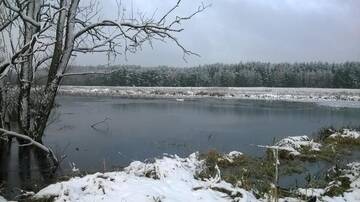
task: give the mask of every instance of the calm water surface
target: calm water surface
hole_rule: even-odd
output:
[[[44,143],[51,146],[56,153],[68,156],[62,163],[61,169],[65,171],[70,170],[70,163],[75,163],[80,170],[91,172],[101,170],[105,167],[107,170],[127,165],[130,161],[150,159],[161,156],[165,153],[185,156],[195,151],[205,152],[211,149],[215,149],[224,152],[236,150],[253,155],[261,156],[265,151],[252,145],[257,144],[270,144],[275,140],[286,136],[303,135],[310,135],[323,127],[334,126],[359,126],[360,120],[360,108],[339,108],[329,107],[308,103],[294,103],[274,101],[227,100],[211,99],[197,99],[178,102],[174,99],[133,99],[64,96],[57,99],[58,106],[53,114],[45,135]],[[35,178],[44,183],[42,179],[46,177],[47,172],[40,169],[41,158],[35,155],[25,156],[19,154],[17,146],[13,144],[13,148],[6,154],[0,152],[0,157],[3,163],[0,167],[0,181],[13,187],[24,187],[24,182],[33,183]],[[26,167],[28,171],[24,172],[20,167]]]
[[[201,99],[178,102],[174,99],[135,99],[113,98],[79,97],[60,97],[57,101],[59,106],[54,114],[53,119],[46,132],[45,143],[52,146],[57,152],[61,152],[67,155],[67,161],[74,162],[81,169],[98,169],[103,167],[103,161],[107,162],[108,166],[123,166],[134,160],[142,160],[159,156],[164,153],[177,154],[183,156],[196,151],[204,152],[213,149],[225,152],[236,150],[255,155],[262,155],[264,151],[252,145],[257,144],[271,144],[275,138],[279,139],[286,136],[303,135],[310,135],[323,127],[330,126],[360,125],[360,109],[343,108],[343,109],[327,107],[309,103],[300,103],[236,100]]]

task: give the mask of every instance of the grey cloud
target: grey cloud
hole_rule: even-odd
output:
[[[121,56],[113,63],[120,64],[137,64],[147,66],[165,65],[176,66],[188,66],[218,62],[229,63],[235,63],[241,61],[267,61],[274,62],[319,61],[340,62],[348,60],[360,61],[360,1],[356,0],[257,0],[216,0],[204,2],[213,4],[210,8],[184,25],[185,31],[177,36],[187,48],[201,54],[201,58],[193,57],[188,57],[188,64],[182,60],[182,51],[170,42],[165,44],[156,42],[153,49],[146,47],[135,55],[129,55],[127,62]],[[169,8],[174,4],[177,0],[133,0],[132,4],[134,8],[145,12],[150,15],[156,10],[160,13]],[[80,57],[75,61],[79,64],[98,64],[105,63],[105,57],[98,55],[87,57]],[[191,12],[200,4],[200,0],[183,0],[183,4],[178,13],[183,14]],[[107,0],[103,7],[103,12],[111,12],[114,5]],[[132,1],[122,1],[130,8]]]

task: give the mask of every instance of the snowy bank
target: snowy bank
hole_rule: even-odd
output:
[[[346,169],[342,170],[343,174],[343,176],[349,179],[350,183],[350,188],[341,195],[339,196],[331,197],[327,196],[323,197],[324,202],[325,201],[330,201],[328,202],[334,201],[338,202],[339,201],[360,201],[360,163],[358,162],[354,162],[348,164]],[[329,189],[329,187],[328,186],[325,190]]]
[[[360,132],[355,130],[345,129],[344,129],[340,132],[336,132],[330,135],[329,138],[341,138],[352,139],[356,140],[354,139],[359,139],[360,137]]]
[[[205,169],[206,164],[205,160],[199,160],[199,154],[195,153],[186,158],[181,158],[177,156],[169,156],[159,159],[155,159],[154,163],[145,163],[137,161],[133,162],[122,171],[116,172],[98,173],[81,177],[76,177],[65,182],[61,182],[48,186],[37,193],[33,199],[41,199],[52,198],[55,202],[96,201],[106,201],[110,202],[119,201],[137,201],[141,202],[168,201],[230,201],[243,201],[249,202],[270,201],[269,195],[264,198],[257,199],[254,194],[242,188],[240,184],[234,186],[229,183],[222,180],[219,167],[215,166],[217,173],[215,176],[205,179],[199,179],[198,175]],[[279,201],[303,201],[310,198],[315,197],[320,201],[329,202],[356,201],[360,201],[360,162],[348,163],[345,168],[339,170],[335,168],[329,171],[328,176],[333,171],[337,173],[336,177],[332,179],[325,188],[299,188],[292,192],[294,197],[280,198]],[[334,195],[329,194],[334,187],[341,186],[345,177],[349,183],[343,191]],[[226,158],[239,158],[244,155],[239,152],[231,152],[223,156]],[[308,141],[303,139],[300,141]]]
[[[337,144],[356,145],[360,145],[360,132],[359,130],[349,129],[343,128],[345,129],[336,130],[330,129],[324,132],[323,137],[324,135],[323,139],[328,142]]]
[[[339,107],[345,106],[360,107],[360,89],[331,89],[309,88],[277,88],[255,87],[124,87],[102,86],[61,86],[59,93],[63,95],[103,96],[135,97],[148,98],[176,98],[180,99],[189,98],[199,98],[208,97],[232,99],[244,99],[267,100],[280,100],[287,101],[310,102],[318,102],[324,105],[329,105]],[[343,101],[341,102],[334,105],[334,101]]]
[[[320,151],[321,144],[315,142],[307,136],[291,136],[293,137],[289,137],[282,139],[274,145],[279,149],[280,155],[280,157],[285,157],[285,156],[289,157],[293,157],[298,156],[305,152],[315,152]]]
[[[7,200],[1,196],[0,197],[0,202],[7,202]]]
[[[133,202],[145,201],[205,201],[209,202],[214,201],[257,201],[253,194],[242,189],[232,185],[220,179],[220,173],[213,178],[202,180],[196,179],[196,175],[203,169],[204,162],[199,159],[197,154],[193,154],[186,158],[181,158],[176,156],[164,157],[161,159],[156,159],[154,163],[147,164],[137,161],[132,163],[126,168],[120,172],[98,173],[80,178],[76,177],[66,182],[61,182],[48,186],[36,194],[34,198],[45,198],[54,197],[55,201],[85,201],[107,201],[111,202],[116,201],[135,201]]]
[[[345,202],[360,201],[360,162],[353,162],[348,164],[347,164],[346,168],[339,171],[341,173],[340,179],[347,178],[350,183],[348,188],[344,192],[339,194],[335,196],[327,196],[331,190],[335,188],[340,186],[344,186],[341,181],[336,180],[329,183],[328,186],[323,189],[315,189],[311,188],[305,189],[302,188],[297,190],[299,194],[305,196],[310,197],[314,196],[320,199],[320,201],[329,202]]]

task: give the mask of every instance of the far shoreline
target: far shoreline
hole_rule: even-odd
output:
[[[360,89],[346,89],[324,88],[293,88],[261,87],[131,87],[109,86],[71,86],[65,85],[60,87],[59,91],[59,95],[72,96],[92,96],[96,97],[100,96],[130,98],[142,98],[146,99],[150,98],[163,99],[176,99],[180,101],[186,101],[186,99],[198,99],[205,98],[245,100],[285,101],[290,102],[305,102],[316,103],[322,105],[336,107],[360,107]]]

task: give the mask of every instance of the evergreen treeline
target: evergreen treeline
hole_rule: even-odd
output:
[[[332,88],[360,88],[360,62],[350,62],[333,64],[329,63],[314,62],[310,63],[280,63],[276,64],[256,62],[251,63],[227,64],[214,64],[188,68],[179,68],[163,67],[147,68],[136,66],[122,66],[100,67],[81,67],[83,71],[90,69],[99,71],[104,70],[109,71],[109,69],[120,69],[108,75],[86,75],[67,77],[62,84],[73,85],[96,85],[119,86],[189,86],[197,87],[201,86],[205,87],[209,86],[230,87],[254,87],[258,86],[275,87],[309,87]]]

